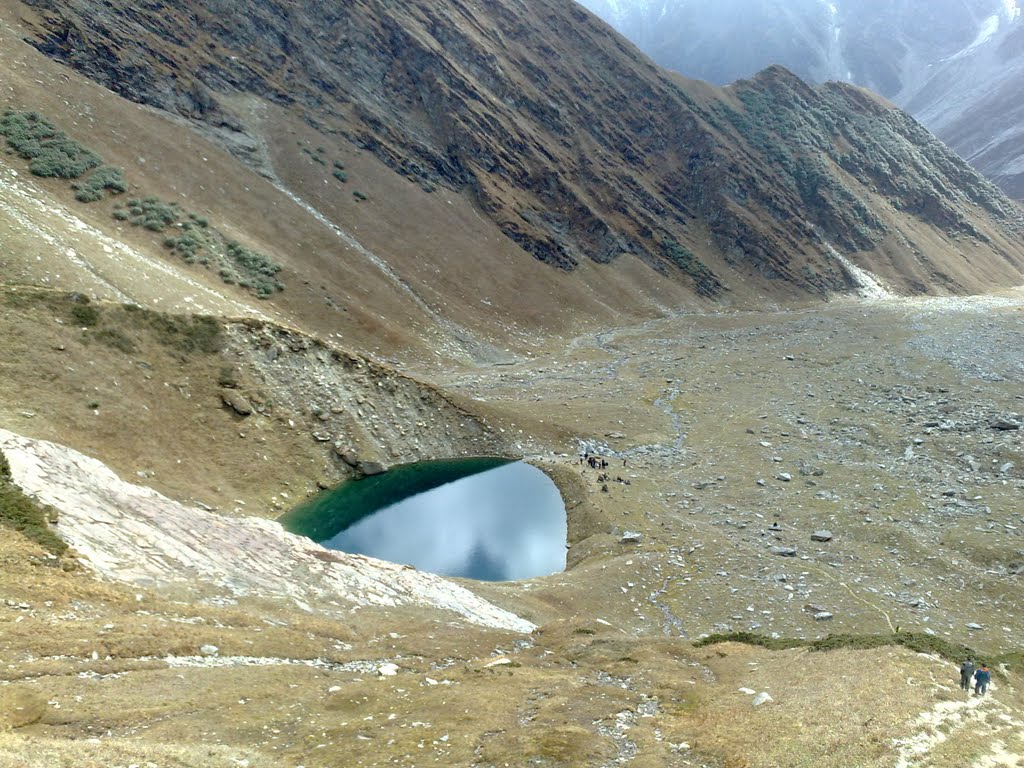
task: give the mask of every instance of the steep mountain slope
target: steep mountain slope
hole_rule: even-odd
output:
[[[1018,94],[1024,89],[1024,48],[1020,5],[1014,0],[959,0],[883,2],[852,0],[780,2],[776,0],[731,0],[710,5],[689,0],[650,2],[584,0],[580,3],[604,18],[663,66],[721,85],[750,75],[771,64],[782,64],[809,81],[843,80],[868,87],[904,107],[976,167],[1016,197],[1024,196],[1020,174],[1024,149],[1019,134]]]
[[[929,80],[906,101],[906,107],[976,168],[992,179],[1011,196],[1024,200],[1024,104],[1019,96],[1024,90],[1024,23],[1018,10],[1011,24],[989,25],[984,41],[937,63]]]
[[[300,118],[326,137],[360,147],[426,190],[459,191],[511,241],[546,264],[566,272],[631,256],[648,265],[650,276],[667,275],[705,297],[742,302],[757,294],[782,298],[849,290],[855,281],[831,252],[835,246],[903,291],[968,290],[1019,282],[1022,263],[1017,231],[1019,211],[903,115],[853,90],[833,87],[814,92],[782,71],[769,72],[735,91],[716,91],[660,71],[595,19],[566,0],[549,0],[526,9],[514,3],[352,3],[344,6],[230,3],[208,8],[114,2],[99,10],[87,2],[40,0],[21,12],[37,48],[126,96],[188,118],[302,199],[313,199],[325,180],[296,173],[283,159],[282,120]],[[407,263],[396,261],[397,273],[422,296],[432,293],[426,275],[407,278]],[[965,234],[975,240],[968,263],[956,241]]]

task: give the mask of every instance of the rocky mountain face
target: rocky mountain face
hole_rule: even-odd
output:
[[[1020,210],[910,118],[855,88],[831,84],[814,89],[779,67],[727,90],[712,89],[661,70],[585,10],[566,0],[543,0],[526,9],[513,2],[363,2],[295,6],[289,3],[136,4],[115,0],[100,8],[82,0],[33,0],[22,7],[30,43],[125,97],[186,118],[270,176],[261,148],[275,139],[255,117],[247,97],[299,116],[323,135],[339,137],[369,152],[428,191],[448,189],[464,194],[519,247],[555,268],[572,272],[585,262],[610,263],[629,253],[659,273],[681,280],[701,296],[723,299],[744,291],[790,296],[848,291],[857,283],[834,253],[851,254],[901,292],[960,291],[1019,282],[1024,256],[1019,244]],[[969,264],[957,242],[971,241]]]
[[[1024,197],[1024,140],[1020,132],[1019,93],[1024,82],[1024,27],[1016,0],[960,0],[880,2],[873,0],[795,0],[732,0],[711,4],[687,0],[648,2],[581,0],[582,4],[609,22],[662,66],[721,85],[749,76],[772,64],[782,64],[810,82],[841,80],[868,87],[907,109],[959,153],[1015,197]]]

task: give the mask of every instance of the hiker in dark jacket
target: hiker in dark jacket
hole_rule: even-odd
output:
[[[975,670],[975,666],[973,661],[969,659],[961,663],[960,672],[960,686],[962,690],[969,691],[972,684],[972,680]]]
[[[985,695],[991,676],[990,670],[982,663],[980,667],[974,674],[975,686],[974,690],[976,695]]]

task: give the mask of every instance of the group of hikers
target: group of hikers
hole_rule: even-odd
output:
[[[972,678],[974,691],[975,695],[984,695],[986,692],[991,679],[991,672],[983,662],[976,667],[973,660],[969,659],[960,664],[960,686],[962,690],[969,691],[972,685]]]
[[[607,469],[609,466],[609,462],[604,458],[594,455],[592,455],[587,451],[579,455],[579,462],[581,466],[585,464],[594,469]],[[622,467],[627,467],[627,461],[624,457]]]

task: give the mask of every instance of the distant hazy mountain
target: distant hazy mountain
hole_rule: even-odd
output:
[[[1024,47],[1024,22],[1018,0],[715,0],[579,0],[629,38],[658,63],[689,76],[722,85],[749,76],[771,64],[781,64],[808,81],[843,80],[866,86],[910,110],[931,130],[1017,198],[1024,197]]]

